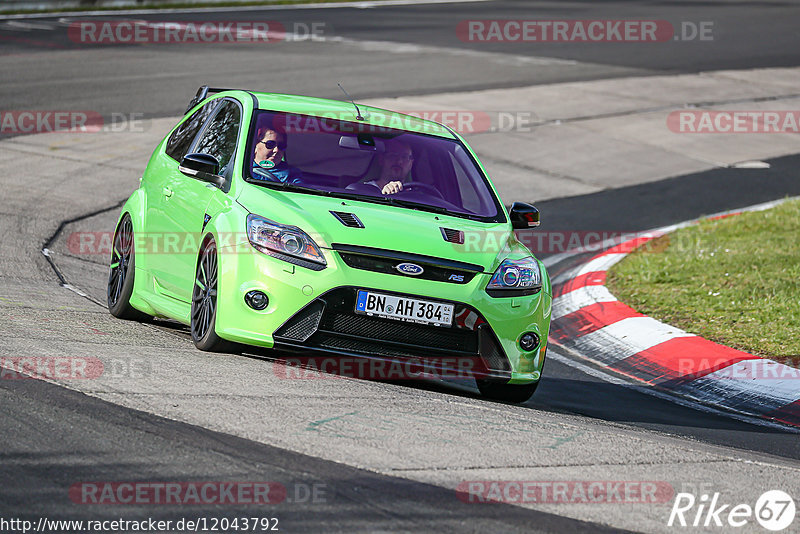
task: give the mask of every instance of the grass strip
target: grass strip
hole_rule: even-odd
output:
[[[609,271],[607,286],[618,299],[642,313],[718,343],[800,368],[800,201],[792,200],[766,211],[752,212],[713,221],[704,221],[654,240],[636,250]]]

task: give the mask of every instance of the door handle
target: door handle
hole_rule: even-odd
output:
[[[172,189],[166,186],[162,188],[162,191],[163,195],[168,198],[172,196],[174,194],[173,193]]]

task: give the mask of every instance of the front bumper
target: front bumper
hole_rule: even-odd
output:
[[[416,359],[436,360],[458,358],[470,359],[478,364],[474,366],[476,375],[507,379],[512,383],[528,383],[539,379],[544,361],[552,298],[548,279],[539,293],[525,297],[491,298],[484,289],[491,275],[481,273],[464,285],[364,270],[348,266],[338,252],[326,249],[324,253],[329,264],[324,270],[316,271],[293,265],[261,253],[249,246],[220,247],[220,274],[216,331],[221,337],[241,343],[303,351],[313,351],[369,358]],[[442,300],[456,304],[454,325],[450,328],[414,324],[354,314],[355,293],[357,289],[402,294],[428,300]],[[244,296],[250,290],[262,290],[269,298],[269,307],[258,312],[245,305]],[[523,351],[518,343],[521,334],[533,331],[542,341],[533,351]]]

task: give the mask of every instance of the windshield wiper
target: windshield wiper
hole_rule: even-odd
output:
[[[279,182],[280,187],[284,190],[298,191],[311,193],[325,196],[329,196],[330,194],[328,191],[300,185],[287,182]]]
[[[266,181],[250,178],[246,178],[246,182],[273,189],[288,190],[293,191],[304,192],[324,196],[328,196],[331,194],[327,191],[313,188],[305,186],[278,181]]]
[[[399,199],[389,196],[376,196],[353,193],[339,192],[331,193],[332,196],[382,204],[405,207],[445,214],[449,213],[445,208]]]
[[[360,194],[356,193],[340,192],[330,192],[329,194],[337,198],[342,198],[354,200],[378,203],[383,204],[391,204],[390,199],[384,197]]]
[[[391,204],[417,209],[425,211],[429,211],[442,214],[451,214],[450,211],[443,207],[432,205],[411,201],[389,197],[388,198]]]
[[[452,211],[444,207],[415,202],[401,199],[391,199],[393,204],[404,206],[425,211],[429,211],[446,215],[473,220],[483,221],[486,218],[476,215],[462,212]]]
[[[469,214],[450,211],[446,208],[439,206],[432,205],[385,196],[375,196],[352,193],[336,192],[331,192],[331,196],[363,201],[404,207],[414,209],[476,220],[482,220],[481,217]]]

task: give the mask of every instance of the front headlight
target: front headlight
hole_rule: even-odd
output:
[[[531,295],[536,293],[542,288],[542,277],[538,261],[532,256],[517,260],[505,259],[493,275],[485,290],[491,297],[505,297]]]
[[[283,225],[251,213],[247,218],[247,232],[249,241],[256,249],[294,264],[304,265],[293,258],[313,263],[316,268],[324,267],[327,263],[319,248],[312,238],[297,227]]]

